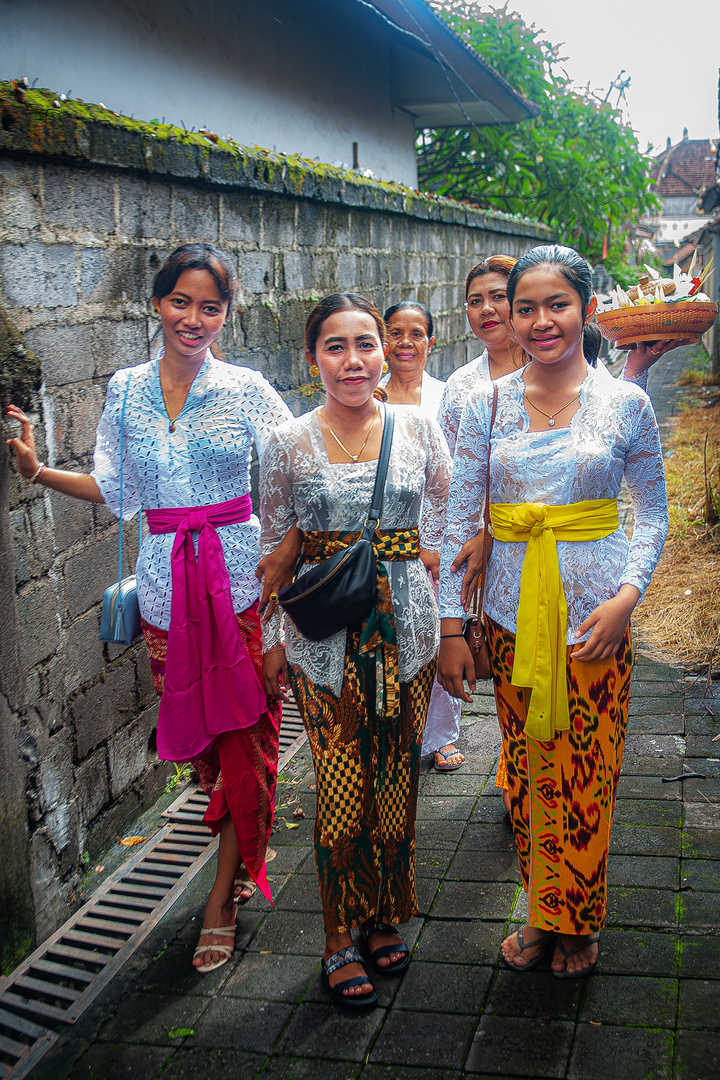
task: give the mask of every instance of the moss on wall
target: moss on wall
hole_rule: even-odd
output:
[[[357,172],[345,170],[295,155],[278,154],[258,146],[246,147],[208,131],[190,132],[173,125],[139,121],[113,112],[102,105],[64,97],[46,89],[29,89],[17,82],[0,81],[0,152],[77,160],[225,186],[250,188],[405,214],[423,219],[438,220],[506,233],[517,231],[527,235],[529,225],[538,239],[553,240],[554,230],[519,216],[486,211],[469,204],[412,190],[395,183],[366,178]]]
[[[41,382],[41,362],[26,348],[22,336],[0,305],[0,403],[3,413],[11,400],[23,408],[30,407],[34,394],[39,390]]]

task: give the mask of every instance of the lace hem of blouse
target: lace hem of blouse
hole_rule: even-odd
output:
[[[630,381],[620,381],[589,367],[580,392],[580,406],[568,427],[531,432],[523,400],[523,371],[514,372],[498,380],[499,402],[492,438],[490,466],[491,501],[504,503],[541,502],[559,506],[591,499],[617,498],[624,476],[636,516],[631,542],[621,528],[604,540],[558,544],[558,555],[568,608],[568,645],[575,642],[574,632],[599,604],[615,595],[622,583],[634,584],[643,596],[664,544],[668,523],[667,502],[658,428],[649,397]],[[462,617],[460,594],[462,575],[450,575],[449,565],[462,543],[477,531],[485,474],[492,389],[483,382],[472,391],[462,417],[456,447],[441,561],[441,617]],[[489,564],[485,608],[490,617],[514,633],[525,544],[495,542]]]
[[[378,463],[374,461],[330,465],[316,410],[277,428],[269,437],[260,470],[261,527],[261,557],[273,551],[295,520],[303,531],[361,530],[367,513]],[[447,500],[451,461],[439,426],[413,406],[395,407],[395,428],[386,484],[381,529],[421,527],[421,545],[439,550]],[[386,562],[396,620],[401,682],[409,681],[435,654],[439,637],[437,606],[421,560]],[[342,685],[346,635],[345,630],[319,643],[304,638],[288,618],[285,622],[285,641],[289,661],[302,669],[311,680],[327,687],[338,696]],[[268,649],[280,639],[280,618],[276,615],[263,629],[264,648]],[[426,529],[439,530],[436,535],[428,535]]]
[[[120,417],[125,387],[130,379],[125,415],[123,516],[130,519],[140,509],[197,506],[222,502],[249,493],[252,442],[261,454],[270,431],[293,415],[280,397],[259,372],[219,361],[208,351],[175,424],[175,431],[170,434],[159,378],[159,357],[147,363],[116,372],[109,381],[106,402],[98,428],[92,474],[111,512],[119,514],[119,451]],[[141,614],[151,624],[166,631],[169,627],[171,592],[171,556],[174,534],[146,535],[137,564],[138,597]],[[218,531],[222,543],[236,612],[244,610],[259,598],[259,585],[255,576],[258,559],[259,521],[254,515],[248,522],[221,527]]]

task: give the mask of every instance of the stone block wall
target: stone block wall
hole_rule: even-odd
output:
[[[302,162],[268,165],[261,152],[197,145],[197,138],[172,137],[161,147],[155,134],[107,117],[46,116],[34,98],[19,104],[0,86],[0,304],[4,312],[0,345],[0,395],[4,407],[12,397],[32,410],[41,458],[60,467],[88,470],[108,378],[117,368],[143,362],[160,342],[149,302],[153,277],[168,252],[191,239],[220,245],[237,261],[240,287],[236,308],[220,342],[227,360],[261,370],[298,413],[310,406],[317,384],[309,383],[302,343],[304,319],[316,300],[337,289],[361,291],[383,308],[401,299],[418,298],[436,315],[438,343],[432,357],[432,372],[443,377],[479,352],[465,321],[463,283],[468,267],[491,252],[519,253],[552,237],[546,229]],[[102,590],[117,577],[117,522],[105,507],[79,503],[21,482],[4,454],[1,514],[0,561],[10,567],[8,611],[0,626],[0,668],[14,656],[12,693],[0,686],[0,735],[10,779],[0,786],[0,815],[15,822],[7,840],[17,853],[17,881],[0,880],[0,909],[15,905],[16,942],[1,955],[7,969],[35,934],[40,940],[63,921],[78,890],[88,856],[92,859],[164,787],[170,768],[158,762],[153,742],[157,707],[142,643],[126,648],[98,642]],[[135,524],[126,528],[127,573],[137,536]],[[36,382],[21,380],[32,367]]]

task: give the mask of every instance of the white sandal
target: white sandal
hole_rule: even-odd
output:
[[[230,926],[215,928],[202,928],[200,936],[209,935],[223,936],[232,939],[232,945],[217,944],[202,946],[198,945],[194,953],[193,960],[199,955],[209,952],[216,952],[222,954],[220,959],[209,964],[195,966],[196,971],[203,974],[212,972],[227,963],[233,953],[236,928],[235,924]]]

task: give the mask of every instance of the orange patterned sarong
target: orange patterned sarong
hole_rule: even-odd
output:
[[[607,899],[607,863],[613,812],[625,741],[632,669],[632,654],[629,628],[615,656],[607,660],[586,662],[573,661],[567,646],[567,685],[571,729],[559,732],[553,740],[540,742],[527,736],[524,730],[529,691],[511,685],[514,656],[514,635],[486,617],[486,621],[498,716],[502,734],[513,830],[524,888],[528,894],[528,924],[534,928],[551,930],[570,935],[584,935],[604,927]]]
[[[264,860],[272,825],[276,793],[281,707],[280,701],[268,698],[266,710],[252,726],[221,733],[208,753],[191,761],[203,789],[211,798],[203,819],[215,836],[223,819],[230,812],[242,860],[266,898],[272,900]],[[168,634],[142,620],[142,627],[155,689],[159,696],[163,694]],[[262,648],[260,619],[257,613],[257,604],[236,616],[247,650],[262,682]]]

